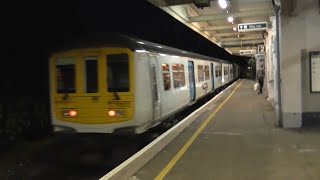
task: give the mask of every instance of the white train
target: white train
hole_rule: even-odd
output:
[[[235,80],[238,76],[238,66],[226,61],[153,43],[121,35],[103,39],[104,43],[78,47],[80,46],[54,53],[50,59],[50,86],[52,122],[56,131],[71,130],[80,133],[128,133],[137,134],[142,133],[153,127],[202,98]]]

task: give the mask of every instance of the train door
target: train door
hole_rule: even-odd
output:
[[[159,68],[158,63],[156,56],[150,56],[150,72],[152,91],[153,109],[153,120],[156,120],[160,118],[161,116],[161,109],[160,96],[159,94],[160,90],[158,85],[160,81],[159,80],[159,76],[157,72],[158,72],[157,68],[158,66]]]
[[[211,63],[211,74],[212,86],[212,90],[213,92],[215,88],[214,77],[214,71],[215,73],[214,69],[214,65],[215,64]]]
[[[194,63],[191,61],[189,61],[188,64],[188,70],[190,89],[190,101],[195,101],[195,85],[194,70]]]
[[[224,85],[225,83],[225,66],[222,62],[221,67],[221,72],[222,78],[221,76],[222,80],[221,79],[222,84],[220,85]]]

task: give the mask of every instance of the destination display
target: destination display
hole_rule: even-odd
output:
[[[253,31],[257,31],[266,30],[267,28],[267,22],[258,22],[254,23],[246,23],[238,24],[238,32],[244,32]]]
[[[316,92],[320,93],[320,51],[316,52],[310,52],[310,65],[311,83],[311,92]]]

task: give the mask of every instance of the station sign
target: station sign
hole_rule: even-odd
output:
[[[267,30],[267,22],[257,22],[253,23],[246,23],[238,24],[238,32],[242,32],[255,31]]]
[[[310,82],[311,93],[320,93],[320,51],[316,52],[310,52],[310,76],[311,84]]]
[[[264,45],[258,45],[258,53],[262,54],[266,53],[266,50]]]
[[[241,55],[252,55],[256,54],[256,50],[254,49],[251,49],[247,50],[240,50],[239,53]]]

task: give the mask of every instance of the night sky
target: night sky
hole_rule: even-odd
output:
[[[88,1],[78,0],[69,0],[67,1],[35,1],[37,2],[25,1],[21,2],[13,1],[3,7],[2,15],[2,35],[4,40],[5,50],[5,55],[0,62],[0,67],[3,87],[0,91],[2,95],[16,93],[30,95],[40,98],[47,97],[48,93],[48,58],[53,51],[60,48],[64,45],[84,36],[101,34],[111,32],[118,32],[130,35],[146,40],[189,51],[195,52],[209,56],[216,57],[228,60],[241,60],[241,57],[231,55],[189,28],[158,8],[154,6],[145,0],[117,0],[113,1],[103,0],[99,1],[93,0]]]

